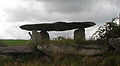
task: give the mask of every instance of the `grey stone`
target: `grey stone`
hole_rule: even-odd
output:
[[[74,31],[74,40],[85,40],[85,29],[83,28],[80,29],[80,28]]]
[[[44,31],[38,32],[35,30],[33,31],[32,32],[32,42],[36,45],[49,44],[49,38],[50,40],[49,35],[47,32],[48,31]]]
[[[110,39],[109,40],[109,45],[111,46],[118,51],[120,51],[120,38],[112,38]]]
[[[6,47],[0,47],[0,54],[3,54],[1,53],[6,54],[4,53],[8,54],[6,53],[12,53],[10,54],[15,53],[30,53],[34,51],[34,49],[29,46],[10,46]]]
[[[55,23],[50,23],[36,24],[29,24],[20,26],[21,29],[33,31],[34,30],[38,30],[51,31],[62,31],[76,29],[81,28],[85,28],[90,27],[95,25],[95,23],[93,22],[73,22],[69,23],[63,22],[57,22]]]
[[[84,45],[70,44],[51,44],[47,45],[41,45],[43,46],[39,45],[38,46],[37,48],[42,51],[49,55],[54,56],[52,55],[66,54],[82,55],[91,56],[96,55],[100,55],[104,54],[107,50],[107,48],[103,45]]]

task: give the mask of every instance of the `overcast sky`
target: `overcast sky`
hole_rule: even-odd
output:
[[[111,21],[111,19],[119,14],[120,10],[120,0],[0,0],[0,39],[28,39],[30,38],[27,32],[29,32],[24,30],[23,30],[19,28],[20,25],[36,23],[44,23],[60,21],[67,21],[65,22],[77,21],[81,22],[88,21],[92,21],[96,22],[97,25],[93,27],[89,28],[86,29],[86,38],[88,38],[95,32],[98,27],[106,22]],[[55,32],[49,32],[51,38],[59,36],[69,37],[73,37],[73,30],[69,30],[71,31]]]

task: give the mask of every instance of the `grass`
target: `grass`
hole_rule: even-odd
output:
[[[59,60],[57,58],[53,60],[54,59],[49,58],[48,60],[47,57],[43,56],[39,57],[31,56],[33,57],[30,56],[29,55],[29,60],[25,61],[23,59],[20,61],[21,60],[17,61],[16,60],[12,61],[14,60],[11,61],[9,58],[6,62],[5,60],[0,60],[0,62],[3,62],[4,61],[4,63],[0,65],[5,66],[120,66],[120,55],[116,55],[112,54],[114,55],[104,57],[102,56],[95,56],[97,57],[93,56],[95,57],[83,56],[73,56],[75,55],[71,56],[72,55],[68,56],[70,55],[63,57],[65,58],[63,58]],[[30,58],[34,57],[34,59],[30,59]]]
[[[74,40],[68,39],[70,40],[67,39],[63,39],[65,40],[50,40],[50,44],[76,44]]]
[[[7,46],[28,46],[30,44],[26,44],[31,40],[11,40],[7,39],[9,40],[0,40],[1,43],[0,44]],[[76,44],[74,40],[50,40],[50,44]]]
[[[54,57],[48,56],[45,54],[41,52],[37,51],[34,52],[30,55],[25,55],[21,56],[18,58],[13,57],[9,56],[0,55],[1,59],[0,57],[0,66],[120,66],[120,52],[112,52],[107,54],[103,56],[91,56],[93,57],[88,56],[72,55],[58,55],[61,57]],[[98,43],[102,44],[99,42],[95,41],[95,42],[91,40],[85,41],[77,41],[77,42],[73,40],[50,40],[50,44],[96,44],[94,43],[100,44]],[[26,46],[26,43],[30,41],[31,40],[0,40],[1,44],[5,45],[6,46]]]
[[[99,41],[87,40],[82,40],[84,41],[78,40],[77,41],[70,39],[66,39],[62,40],[50,40],[50,43],[49,44],[103,44],[103,42],[104,41],[100,41],[98,42]],[[0,40],[0,44],[4,46],[29,46],[30,44],[28,43],[32,40],[11,40],[13,39],[9,40],[10,39],[6,40]],[[102,43],[101,43],[101,42],[102,42]]]
[[[0,40],[1,44],[7,46],[23,46],[28,45],[26,43],[31,40]]]

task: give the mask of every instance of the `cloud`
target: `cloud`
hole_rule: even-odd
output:
[[[74,18],[78,17],[82,18],[80,16],[80,14],[86,10],[87,10],[91,11],[89,10],[91,6],[92,7],[93,0],[92,1],[86,0],[88,1],[80,0],[76,0],[74,1],[70,0],[69,2],[66,0],[51,0],[53,1],[46,0],[42,1],[44,0],[40,0],[40,2],[36,1],[38,2],[25,1],[25,3],[23,3],[27,5],[18,5],[16,8],[10,8],[10,9],[8,8],[4,11],[9,14],[8,19],[9,17],[9,21],[25,21],[31,19],[31,18],[39,21],[50,21],[65,20],[77,20],[75,19]],[[84,3],[86,4],[88,5],[84,5]],[[79,18],[78,20],[80,20]]]
[[[18,38],[26,37],[29,38],[26,36],[18,36],[23,34],[28,35],[23,32],[22,34],[22,31],[17,27],[18,25],[18,23],[20,23],[19,25],[30,23],[41,23],[48,22],[65,21],[82,21],[80,22],[87,21],[94,21],[98,24],[95,27],[95,28],[92,28],[86,29],[86,34],[88,39],[89,38],[88,36],[92,34],[96,29],[98,26],[104,23],[109,21],[119,13],[120,9],[119,5],[120,1],[118,0],[115,1],[111,0],[79,0],[47,0],[21,0],[19,4],[14,4],[17,6],[10,6],[12,7],[7,6],[7,8],[4,8],[3,12],[5,13],[4,20],[2,20],[2,22],[7,23],[12,23],[10,24],[12,25],[8,27],[14,28],[12,30],[8,28],[9,29],[4,29],[7,31],[3,31],[6,33],[10,35],[11,35],[11,37],[15,38],[19,37]],[[50,32],[51,36],[59,36],[60,34],[65,36],[66,35],[70,36],[72,32],[73,31],[70,31],[66,32],[57,32],[59,33]],[[16,25],[17,26],[13,26],[12,24]],[[0,17],[2,17],[1,15]],[[20,32],[17,32],[18,31]],[[17,33],[14,33],[15,32]]]
[[[97,23],[101,22],[102,24],[105,20],[106,21],[112,20],[110,18],[114,17],[119,11],[119,9],[116,4],[116,2],[112,4],[111,2],[113,1],[105,0],[104,1],[98,0],[99,1],[93,0],[68,0],[70,1],[66,0],[33,0],[31,1],[23,1],[25,5],[19,5],[18,7],[10,9],[6,9],[5,12],[9,14],[8,18],[10,18],[7,20],[11,21],[16,22],[22,21],[21,22],[33,19],[40,22],[46,22],[63,21],[96,21]]]
[[[90,10],[90,9],[94,3],[94,0],[73,0],[75,1],[71,0],[67,1],[69,0],[55,0],[51,1],[49,0],[45,1],[41,0],[44,2],[42,3],[45,3],[46,10],[49,12],[57,12],[65,14],[68,13],[78,13],[85,10]]]

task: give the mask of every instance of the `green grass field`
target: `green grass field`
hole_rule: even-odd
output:
[[[28,41],[31,41],[29,40],[0,40],[1,43],[0,44],[2,44],[4,47],[4,45],[7,46],[25,46]]]
[[[15,39],[17,40],[7,39],[1,39],[0,41],[0,45],[3,46],[31,46],[30,43],[31,45],[30,41],[32,40],[19,40]],[[79,41],[80,40],[76,41],[71,39],[65,39],[63,40],[50,40],[49,44],[100,44],[100,42],[95,41],[91,40]]]
[[[27,46],[25,45],[29,46],[29,44],[28,44],[30,40],[13,40],[9,39],[11,40],[7,39],[2,39],[1,41],[0,39],[0,44],[4,46]],[[73,40],[50,40],[50,44],[75,44],[75,41]]]

